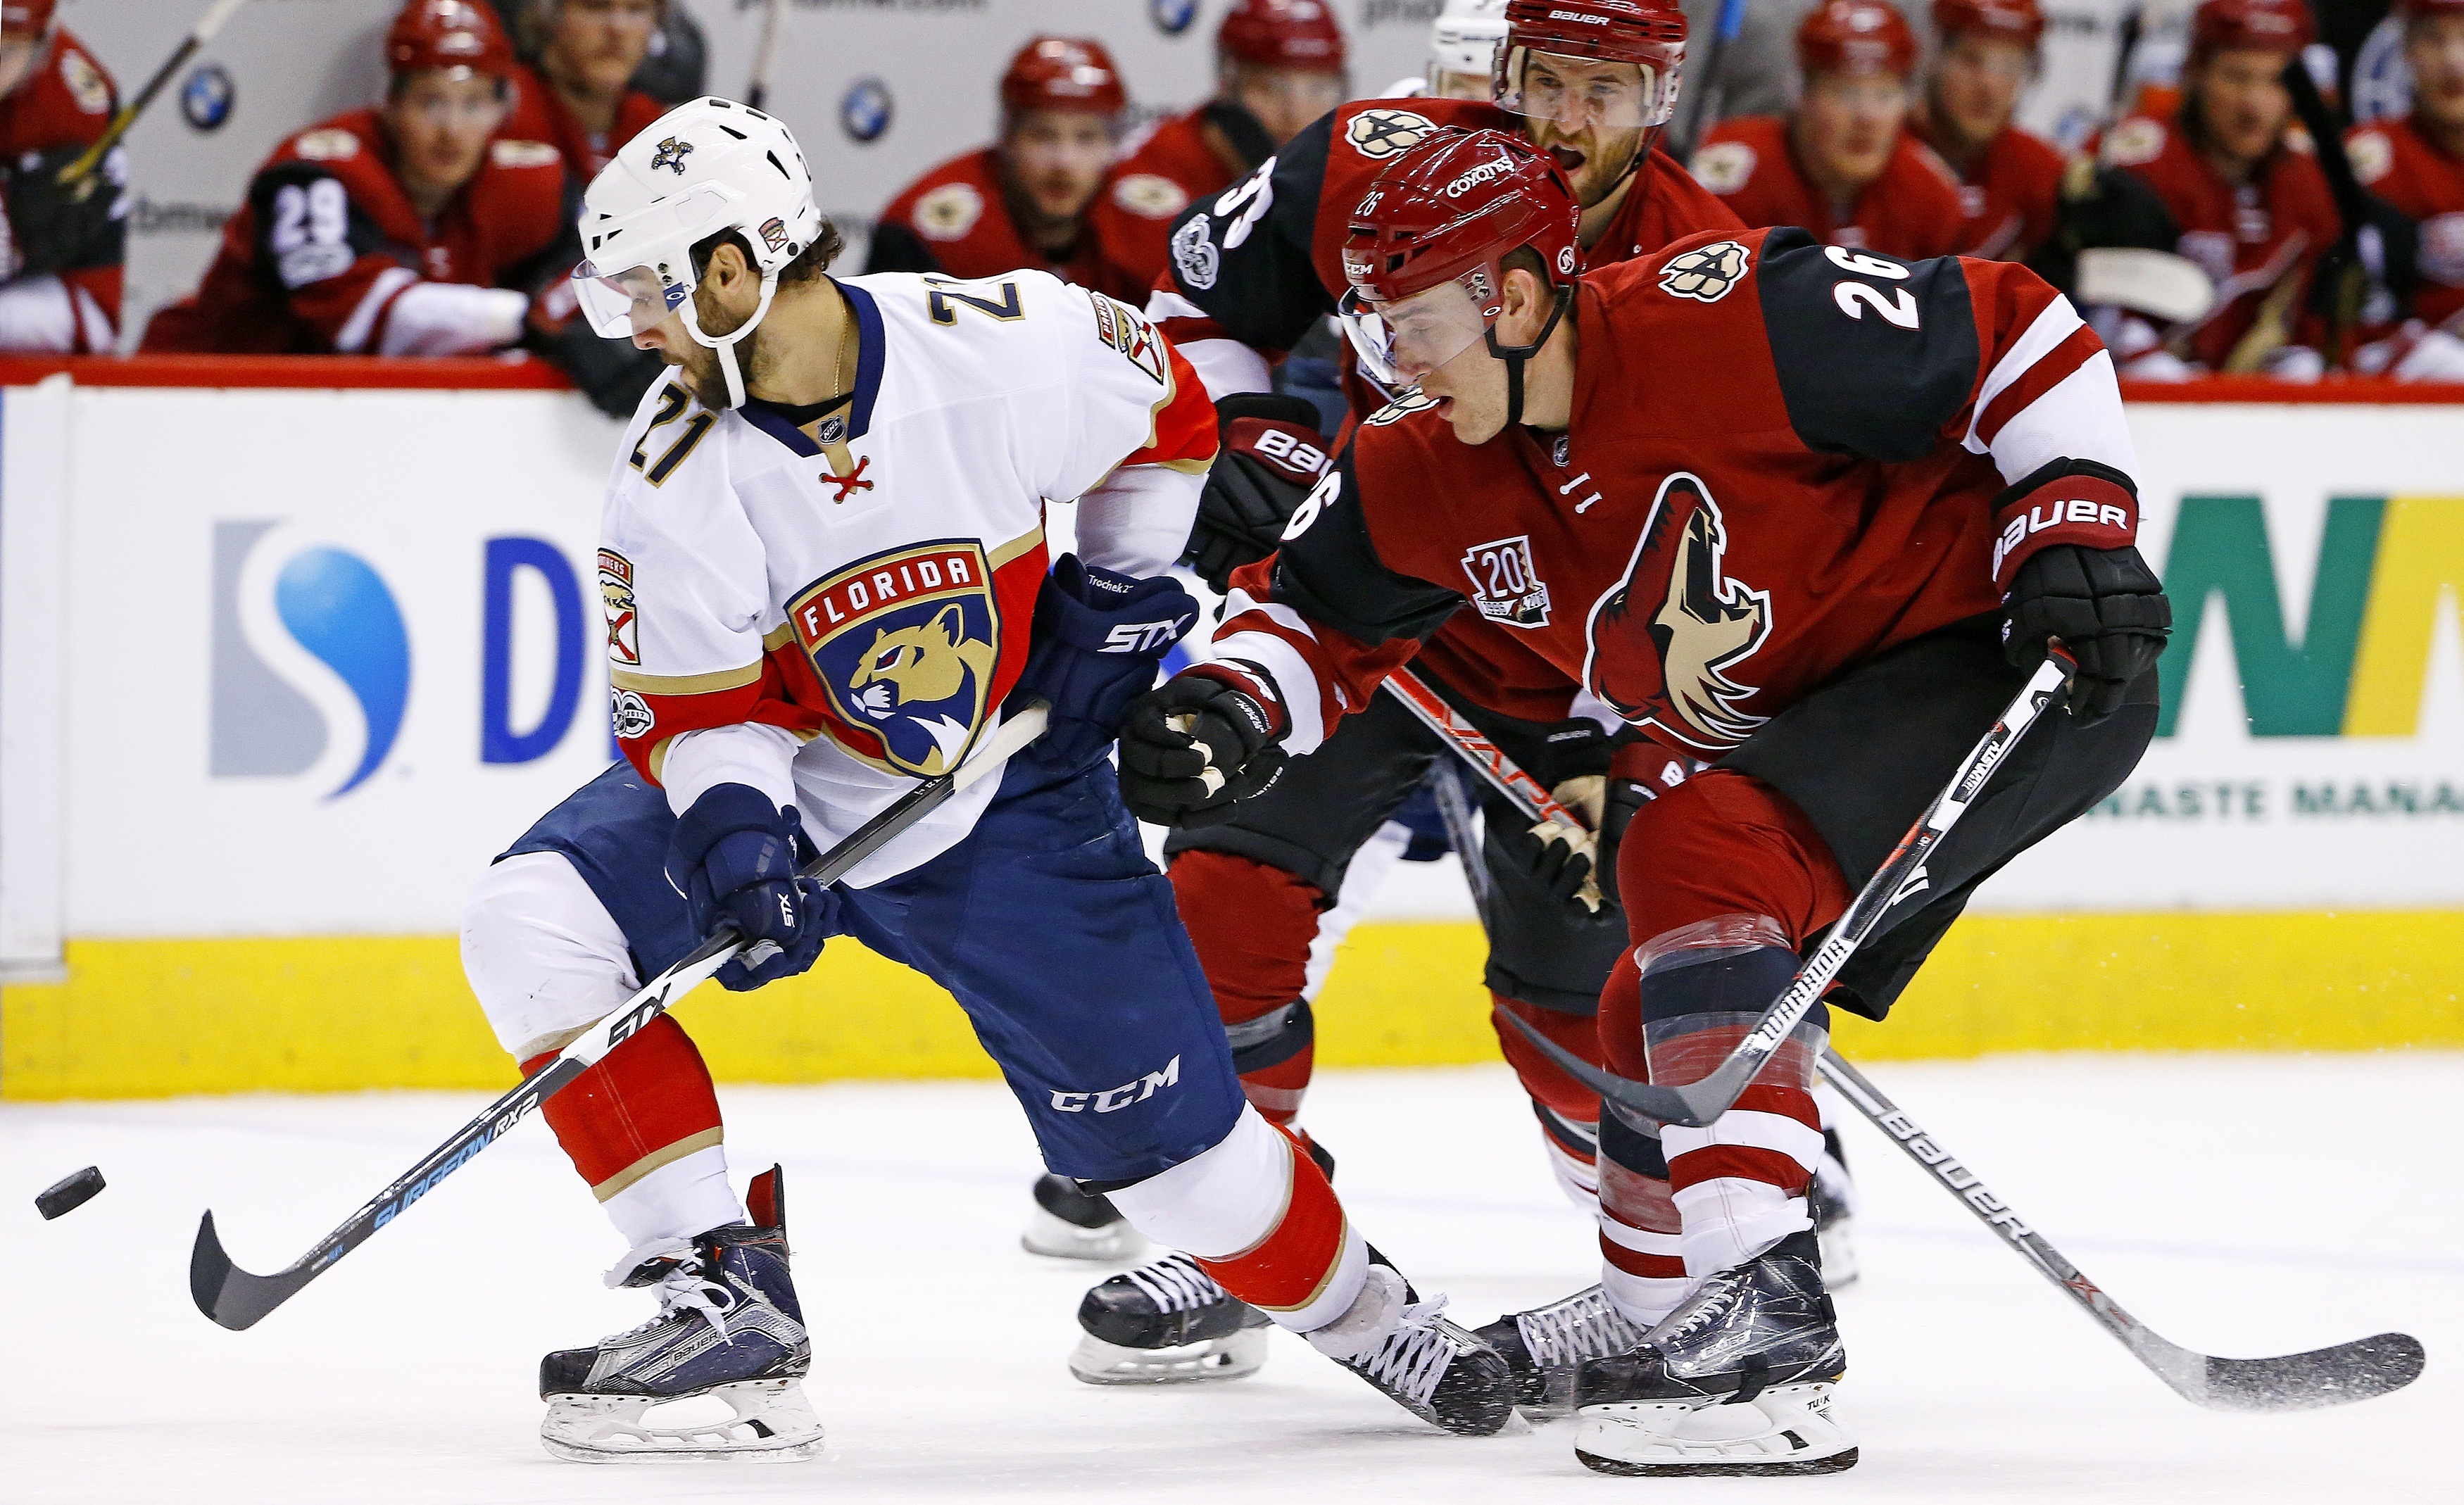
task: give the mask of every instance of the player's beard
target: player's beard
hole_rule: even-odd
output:
[[[693,339],[689,333],[681,345],[664,352],[694,401],[713,412],[725,411],[730,405],[730,396],[718,352]],[[735,344],[735,356],[748,394],[769,362],[763,343],[765,331],[758,327]],[[703,331],[715,338],[733,333],[746,321],[714,306],[696,288],[692,306]]]

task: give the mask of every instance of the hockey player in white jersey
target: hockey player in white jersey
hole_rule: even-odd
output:
[[[584,197],[580,299],[601,333],[657,351],[675,368],[632,420],[610,475],[600,557],[617,732],[627,757],[542,819],[488,871],[465,911],[465,968],[502,1044],[526,1063],[552,1052],[723,923],[756,944],[719,978],[739,991],[806,970],[833,933],[920,970],[956,994],[1028,1114],[1049,1168],[1108,1195],[1148,1237],[1198,1254],[1210,1276],[1424,1418],[1457,1432],[1493,1433],[1510,1415],[1503,1361],[1422,1298],[1349,1221],[1316,1165],[1244,1101],[1204,976],[1104,761],[1120,714],[1196,608],[1164,569],[1182,551],[1217,428],[1201,384],[1137,312],[1034,272],[977,283],[905,274],[830,278],[838,238],[817,211],[803,158],[780,121],[722,99],[676,109],[622,149]],[[657,1288],[658,1313],[633,1331],[542,1361],[548,1450],[578,1461],[812,1456],[823,1432],[801,1392],[814,1334],[790,1278],[778,1171],[754,1178],[748,1211],[728,1179],[715,1091],[691,1038],[664,1015],[545,1105],[548,1122],[629,1246],[609,1282]],[[979,745],[1026,693],[1052,704],[1052,731],[826,888],[796,876],[800,863]],[[1076,499],[1080,554],[1046,571],[1045,503]],[[708,1393],[734,1407],[729,1425],[663,1426],[654,1405]]]

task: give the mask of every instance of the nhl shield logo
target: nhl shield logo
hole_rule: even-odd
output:
[[[661,141],[656,147],[650,164],[651,169],[668,168],[680,177],[685,173],[685,157],[694,149],[693,144],[671,136]]]
[[[984,724],[1000,647],[1000,627],[989,559],[977,540],[936,540],[888,552],[855,563],[808,585],[789,602],[786,616],[847,733],[837,738],[845,751],[874,767],[927,778],[947,772],[962,759]]]

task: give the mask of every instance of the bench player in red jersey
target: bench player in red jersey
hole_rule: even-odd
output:
[[[1161,206],[1165,225],[1154,226],[1130,248],[1131,260],[1148,286],[1163,273],[1168,223],[1191,203],[1219,193],[1272,157],[1303,128],[1344,100],[1348,89],[1346,42],[1331,6],[1323,0],[1233,0],[1216,34],[1218,85],[1215,97],[1187,112],[1162,120],[1125,151],[1117,191],[1141,206]]]
[[[874,227],[866,271],[939,273],[969,280],[1022,269],[1039,270],[1133,303],[1143,299],[1148,280],[1129,252],[1132,242],[1161,235],[1177,203],[1130,207],[1111,169],[1119,116],[1128,103],[1117,68],[1101,43],[1089,38],[1037,36],[1017,53],[1001,80],[1001,134],[999,142],[937,165],[893,198]]]
[[[145,351],[418,356],[475,354],[500,349],[523,339],[536,288],[560,286],[573,261],[570,222],[564,217],[565,168],[554,145],[501,136],[516,60],[493,15],[465,0],[411,0],[385,36],[390,89],[382,108],[346,113],[289,137],[258,171],[197,292],[155,315],[144,335]]]
[[[1516,137],[1485,132],[1439,136],[1401,155],[1353,207],[1345,314],[1364,364],[1404,393],[1364,424],[1289,526],[1277,557],[1240,569],[1209,662],[1185,670],[1133,707],[1121,742],[1123,795],[1143,819],[1199,826],[1305,771],[1389,674],[1479,596],[1460,562],[1490,538],[1518,538],[1550,611],[1516,625],[1528,649],[1668,752],[1715,764],[1638,809],[1617,852],[1629,942],[1600,1003],[1597,1045],[1618,1075],[1683,1085],[1724,1058],[2058,637],[2078,662],[2067,708],[2009,752],[1976,807],[1993,816],[1955,831],[1842,973],[1827,1003],[1880,1019],[1986,876],[2118,786],[2151,737],[2169,606],[2136,549],[2132,443],[2106,352],[2065,300],[2018,265],[1949,257],[1913,263],[1815,243],[1797,228],[1697,236],[1657,254],[1574,276],[1577,208],[1562,174]],[[1626,1354],[1585,1362],[1572,1378],[1582,1461],[1609,1472],[1815,1472],[1852,1465],[1855,1446],[1828,1407],[1845,1366],[1804,1198],[1820,1145],[1809,1086],[1829,1016],[1817,1007],[1727,1113],[1705,1128],[1661,1127],[1664,1178],[1603,1165],[1601,1195],[1640,1211],[1660,1274],[1609,1291],[1645,1339]]]
[[[1800,24],[1795,44],[1805,88],[1793,116],[1742,117],[1711,128],[1689,163],[1694,174],[1749,226],[1801,225],[1821,241],[1921,259],[1962,250],[1967,220],[1956,182],[1928,149],[1906,129],[1917,52],[1915,38],[1899,12],[1883,0],[1826,0]]]
[[[0,4],[0,349],[86,354],[110,352],[116,345],[122,292],[126,233],[128,167],[125,148],[115,148],[99,164],[84,194],[57,185],[58,173],[100,138],[119,102],[111,76],[55,18],[56,0],[7,0]]]
[[[502,133],[512,138],[546,142],[561,153],[571,185],[577,195],[623,144],[661,116],[668,106],[629,84],[647,58],[663,17],[664,0],[534,0],[522,12],[518,31],[523,54],[535,61],[515,71],[515,105]]]
[[[2035,0],[1934,0],[1931,13],[1940,50],[1928,79],[1924,105],[1908,119],[1909,131],[1932,148],[1957,177],[1966,221],[1960,253],[1993,259],[2023,261],[2054,231],[2066,159],[2056,147],[2013,123],[2019,97],[2038,65],[2044,17]]]
[[[2314,323],[2303,312],[2313,266],[2343,231],[2325,177],[2297,125],[2281,73],[2317,36],[2306,0],[2203,0],[2194,12],[2181,103],[2172,118],[2133,115],[2107,128],[2095,147],[2101,163],[2131,174],[2162,202],[2179,254],[2204,271],[2216,288],[2213,308],[2197,321],[2167,324],[2134,315],[2119,320],[2110,338],[2125,377],[2178,381],[2208,370],[2313,381],[2323,368]]]
[[[2403,380],[2464,381],[2464,0],[2400,0],[2405,55],[2413,81],[2410,111],[2406,116],[2358,128],[2349,134],[2346,146],[2357,177],[2365,187],[2416,223],[2418,237],[2413,318],[2398,329],[2372,331],[2372,342],[2355,353],[2355,365],[2366,371],[2387,372]]]

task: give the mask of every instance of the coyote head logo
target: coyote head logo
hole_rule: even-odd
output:
[[[1772,624],[1770,595],[1726,575],[1727,530],[1716,503],[1697,476],[1680,472],[1663,483],[1623,579],[1596,601],[1587,630],[1586,686],[1630,723],[1656,725],[1688,746],[1723,752],[1744,741],[1768,719],[1739,709],[1760,687],[1735,678],[1742,665],[1767,641]]]

